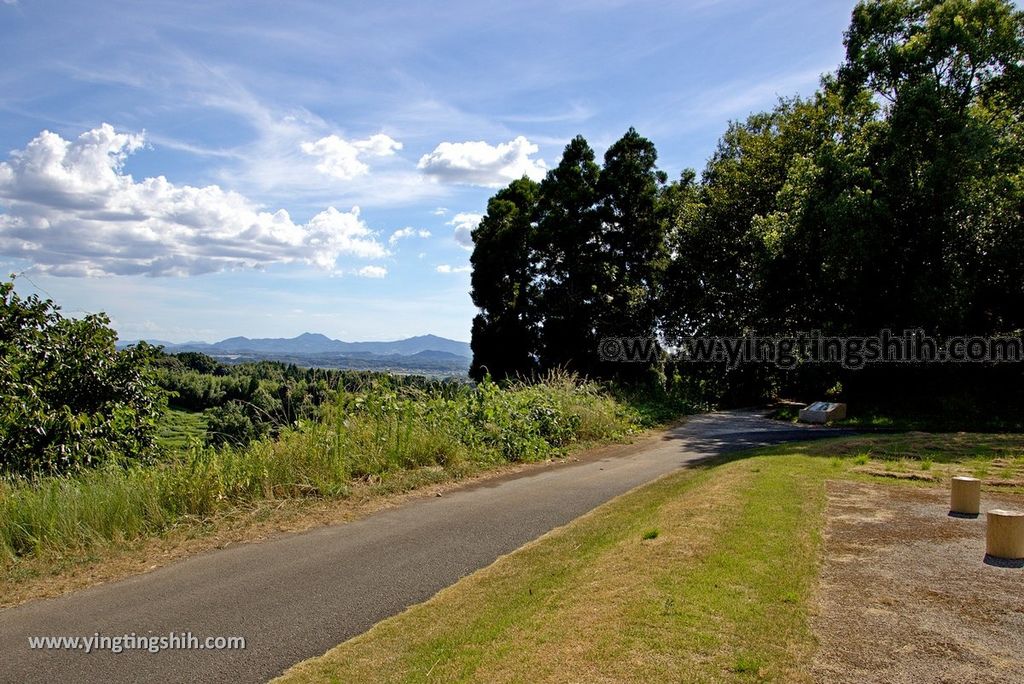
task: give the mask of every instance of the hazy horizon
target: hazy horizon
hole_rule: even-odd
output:
[[[143,341],[150,342],[168,342],[176,345],[193,344],[213,344],[234,338],[261,339],[283,339],[287,340],[294,339],[307,335],[323,335],[331,340],[349,343],[387,343],[403,341],[409,339],[425,337],[437,337],[449,341],[470,345],[469,340],[462,340],[455,338],[450,338],[428,332],[404,337],[387,339],[344,339],[336,338],[313,331],[305,331],[297,335],[287,336],[273,336],[269,337],[245,335],[245,334],[230,335],[220,338],[209,340],[190,339],[176,340],[153,337],[125,338],[119,334],[119,342]]]

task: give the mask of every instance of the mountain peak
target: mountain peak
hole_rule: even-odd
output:
[[[441,352],[468,359],[472,356],[469,344],[435,335],[429,334],[391,341],[347,342],[333,339],[321,333],[305,332],[293,338],[252,338],[236,336],[210,344],[203,343],[165,344],[167,352],[190,351],[202,351],[208,353],[241,353],[262,355],[275,354],[295,354],[304,355],[317,354],[344,355],[358,353],[366,354],[410,356],[425,352]]]

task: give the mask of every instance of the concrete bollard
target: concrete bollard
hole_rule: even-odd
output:
[[[1014,560],[1024,559],[1024,512],[998,509],[987,511],[986,552],[989,556],[996,558]]]
[[[959,476],[952,478],[950,512],[956,514],[977,516],[980,512],[981,480],[971,477]]]

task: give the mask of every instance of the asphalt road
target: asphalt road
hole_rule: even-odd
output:
[[[684,425],[636,448],[612,450],[609,454],[472,485],[435,497],[425,497],[357,521],[272,540],[205,553],[144,575],[0,611],[0,682],[264,682],[301,660],[317,655],[409,606],[425,600],[443,588],[548,531],[643,483],[723,452],[759,445],[839,434],[838,430],[786,425],[745,411],[694,416]],[[29,649],[29,636],[87,636],[100,635],[191,633],[196,636],[244,636],[245,650],[174,650],[119,653]]]

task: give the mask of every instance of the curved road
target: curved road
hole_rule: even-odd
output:
[[[622,493],[672,471],[731,450],[786,441],[844,434],[840,430],[782,424],[746,410],[692,416],[684,425],[634,447],[607,450],[607,454],[470,485],[438,497],[427,497],[351,522],[268,541],[204,553],[144,575],[0,611],[0,681],[7,682],[263,682],[303,659],[319,654],[409,606],[422,601],[471,572]],[[174,631],[202,636],[245,636],[246,650],[136,652],[112,653],[29,649],[29,636],[149,634],[164,635]]]

